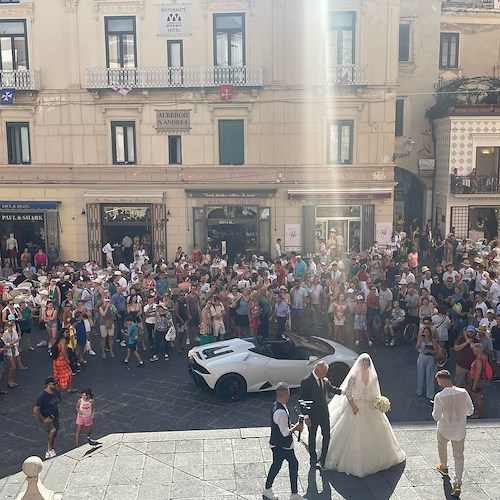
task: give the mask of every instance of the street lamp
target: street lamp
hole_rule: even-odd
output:
[[[405,153],[394,153],[393,157],[393,161],[394,161],[401,158],[408,157],[412,154],[414,145],[415,145],[415,141],[410,137],[405,141]]]

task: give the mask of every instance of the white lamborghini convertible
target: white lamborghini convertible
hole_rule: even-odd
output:
[[[311,372],[317,361],[322,360],[326,361],[330,367],[328,377],[334,385],[340,385],[357,358],[358,354],[342,345],[329,339],[314,336],[303,337],[288,333],[283,335],[281,340],[269,340],[261,338],[235,339],[198,346],[188,352],[188,367],[191,377],[199,387],[214,390],[221,399],[228,402],[240,399],[248,392],[257,392],[273,390],[279,382],[287,382],[291,388],[300,387],[301,380]]]

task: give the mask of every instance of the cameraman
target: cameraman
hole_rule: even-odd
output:
[[[288,461],[291,487],[291,493],[290,500],[299,500],[305,498],[298,494],[298,462],[293,447],[293,432],[303,430],[303,423],[299,422],[292,426],[290,420],[289,413],[286,405],[290,397],[290,391],[287,383],[279,382],[276,388],[276,400],[271,410],[271,430],[270,445],[273,455],[273,461],[268,475],[263,493],[264,498],[270,500],[278,500],[272,489],[273,482],[280,470],[284,460]]]

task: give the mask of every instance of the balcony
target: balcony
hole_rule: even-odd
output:
[[[13,88],[20,91],[24,90],[31,91],[38,91],[41,89],[39,72],[32,70],[0,70],[0,84],[2,88]]]
[[[456,175],[451,175],[451,185],[450,189],[452,194],[495,194],[500,193],[500,180],[498,176],[479,176],[471,174],[471,175],[462,176]]]
[[[339,65],[325,66],[325,83],[328,85],[350,85],[348,86],[364,85],[368,85],[368,65],[362,64],[343,64]]]
[[[212,66],[210,67],[153,68],[113,69],[106,69],[93,68],[87,70],[87,89],[104,89],[117,86],[145,89],[183,88],[196,88],[217,87],[222,84],[232,84],[236,87],[260,87],[263,83],[262,66]]]

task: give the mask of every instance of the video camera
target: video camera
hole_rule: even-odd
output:
[[[307,401],[300,399],[299,398],[298,402],[300,406],[300,411],[298,408],[294,408],[298,416],[300,424],[304,423],[305,418],[308,416],[308,413],[311,408],[310,404],[311,405],[314,401]],[[298,436],[298,441],[300,442],[301,435],[302,431],[299,431]]]

